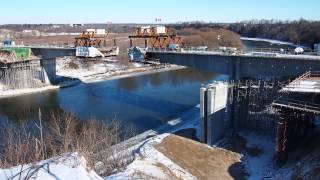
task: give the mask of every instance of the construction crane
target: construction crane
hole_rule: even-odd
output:
[[[149,44],[151,48],[164,48],[169,47],[170,44],[175,44],[180,45],[182,40],[181,37],[177,36],[174,31],[174,30],[168,27],[162,26],[143,26],[136,28],[136,29],[133,35],[129,36],[130,42],[130,47],[134,46],[133,45],[133,39],[144,39],[145,41],[145,47],[148,47]]]

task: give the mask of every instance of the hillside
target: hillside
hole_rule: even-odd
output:
[[[191,28],[186,28],[179,30],[177,30],[177,34],[181,36],[183,36],[183,41],[185,44],[185,46],[208,46],[209,50],[214,50],[222,46],[227,47],[235,47],[238,49],[242,50],[244,46],[243,45],[240,39],[240,35],[237,34],[231,31],[221,28],[212,28],[206,27],[198,29],[189,27]]]

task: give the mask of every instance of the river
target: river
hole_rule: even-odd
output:
[[[207,84],[215,80],[224,79],[227,77],[215,75],[214,73],[188,69],[183,69],[123,78],[88,84],[83,83],[72,87],[15,97],[0,99],[0,122],[7,121],[14,122],[18,121],[27,122],[32,122],[38,119],[38,109],[40,108],[44,117],[48,116],[54,112],[63,112],[72,113],[81,120],[95,119],[103,121],[110,121],[114,119],[118,121],[123,125],[133,125],[138,133],[146,130],[155,128],[173,119],[177,118],[182,114],[188,111],[199,103],[199,90],[202,84]],[[282,45],[278,45],[266,42],[248,41],[242,41],[247,48],[259,48],[263,47],[282,48],[288,46]]]
[[[143,75],[87,84],[83,83],[77,86],[27,95],[2,99],[0,101],[0,117],[2,121],[6,120],[13,121],[32,121],[38,119],[38,110],[40,107],[44,117],[53,112],[71,112],[81,120],[95,119],[105,121],[115,120],[119,121],[124,125],[133,125],[138,132],[154,128],[168,121],[178,117],[192,108],[199,103],[199,90],[202,84],[206,84],[217,78],[223,78],[222,76],[218,76],[213,73],[207,72],[203,72],[191,69],[181,69],[170,71]]]

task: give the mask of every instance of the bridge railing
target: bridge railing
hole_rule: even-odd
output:
[[[72,48],[72,46],[62,45],[51,45],[47,44],[31,45],[19,45],[9,46],[0,44],[0,48],[16,47],[19,48]]]
[[[284,87],[283,91],[296,89],[297,88],[301,88],[305,90],[312,91],[313,91],[316,85],[316,82],[313,83],[312,80],[313,82],[316,78],[319,82],[320,78],[320,71],[308,71],[299,77],[294,80],[286,86]],[[311,81],[311,83],[305,82],[306,81]],[[318,87],[320,88],[319,84]]]

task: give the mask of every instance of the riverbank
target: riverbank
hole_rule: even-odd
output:
[[[131,77],[163,72],[181,69],[183,69],[186,67],[174,65],[163,65],[155,66],[147,65],[140,63],[133,63],[129,65],[124,66],[113,64],[106,65],[104,61],[97,64],[93,64],[93,66],[89,68],[82,68],[74,69],[66,67],[67,64],[70,63],[70,60],[66,60],[60,59],[57,64],[57,75],[68,80],[62,80],[59,84],[47,86],[39,88],[32,88],[22,89],[8,90],[0,91],[0,98],[6,98],[20,96],[24,95],[37,93],[50,90],[56,90],[60,88],[64,88],[77,85],[82,82],[87,84],[105,81]],[[4,89],[3,88],[0,83],[0,89]]]
[[[5,98],[20,96],[24,95],[37,93],[45,91],[54,90],[56,90],[60,88],[60,86],[55,86],[49,85],[51,86],[47,86],[38,88],[34,88],[20,89],[10,90],[0,91],[0,99]]]
[[[147,67],[137,68],[120,71],[116,71],[110,74],[110,73],[95,74],[95,75],[88,76],[84,78],[81,78],[82,82],[87,83],[92,83],[104,81],[109,80],[121,79],[122,78],[138,76],[150,74],[163,72],[177,70],[186,68],[186,67],[175,65],[170,65],[165,67],[159,68]]]
[[[262,42],[267,42],[271,44],[285,45],[296,46],[296,45],[290,42],[286,42],[278,40],[271,39],[257,38],[241,37],[240,39],[245,41],[249,41]]]
[[[84,83],[92,83],[123,78],[136,76],[148,74],[168,71],[182,69],[186,67],[175,65],[166,65],[160,64],[156,66],[140,63],[135,62],[126,64],[122,64],[116,60],[100,61],[78,61],[71,59],[58,59],[57,62],[57,75],[63,77],[78,79]]]
[[[223,140],[226,143],[218,143],[224,145],[211,147],[198,141],[200,130],[199,112],[200,114],[199,104],[179,117],[156,129],[147,131],[112,147],[116,156],[133,159],[121,169],[115,169],[112,175],[104,176],[99,176],[96,174],[103,174],[103,170],[98,167],[105,167],[98,163],[93,167],[88,167],[85,158],[79,153],[66,154],[36,163],[34,166],[28,165],[19,166],[6,169],[0,169],[0,177],[10,178],[24,170],[21,174],[22,177],[26,176],[28,171],[37,173],[31,173],[35,179],[40,179],[46,177],[50,177],[52,172],[60,179],[71,179],[76,178],[87,179],[105,179],[109,180],[136,179],[204,179],[207,177],[229,179],[262,179],[278,173],[272,166],[273,142],[269,137],[261,134],[246,132],[241,132],[235,137],[229,137]],[[93,168],[96,170],[89,170]]]

